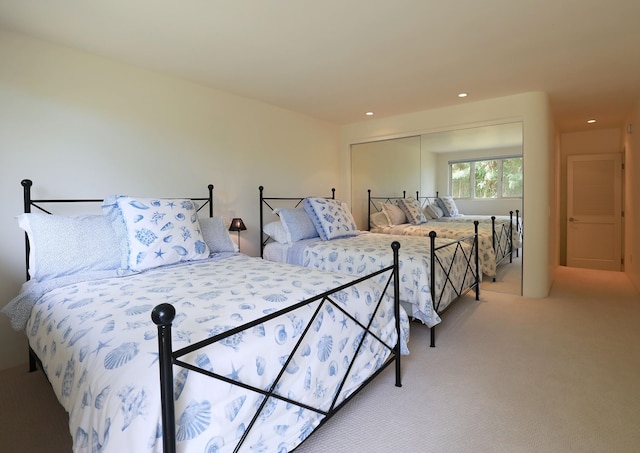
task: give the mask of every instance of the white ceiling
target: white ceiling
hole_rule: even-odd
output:
[[[420,147],[431,152],[438,153],[447,153],[465,151],[490,150],[502,149],[507,148],[518,149],[517,155],[522,152],[523,136],[522,123],[520,122],[490,125],[430,133],[421,136]]]
[[[376,118],[532,91],[548,92],[560,131],[584,130],[587,118],[598,118],[597,127],[621,126],[640,95],[640,0],[631,0],[297,0],[55,0],[1,0],[0,5],[0,27],[153,70],[157,70],[339,124],[366,120],[365,111],[374,110]],[[458,92],[469,92],[468,98],[458,99]]]

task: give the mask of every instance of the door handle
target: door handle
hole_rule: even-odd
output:
[[[574,222],[572,221],[576,220],[572,217],[570,217],[569,220],[570,222]]]

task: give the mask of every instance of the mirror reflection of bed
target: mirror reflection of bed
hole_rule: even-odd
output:
[[[422,195],[449,194],[449,162],[454,161],[523,155],[522,125],[520,121],[507,123],[460,128],[405,137],[392,138],[355,144],[351,145],[352,186],[351,201],[353,215],[361,229],[367,229],[368,203],[368,189],[376,196],[402,196],[404,190],[408,196],[414,196],[417,190]],[[513,257],[513,262],[507,262],[498,266],[496,279],[484,278],[482,289],[519,295],[522,293],[522,259],[523,247]],[[523,198],[485,199],[481,200],[455,199],[459,209],[462,214],[497,215],[508,215],[511,210],[523,213]]]

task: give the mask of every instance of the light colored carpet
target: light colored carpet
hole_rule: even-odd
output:
[[[412,324],[409,356],[403,357],[403,388],[394,387],[393,369],[387,370],[348,405],[297,449],[297,453],[409,452],[442,453],[471,452],[638,452],[640,443],[640,298],[624,274],[562,267],[558,269],[550,297],[543,299],[531,299],[486,290],[478,303],[470,294],[450,308],[437,331],[437,348],[428,348],[429,329],[419,324]],[[71,446],[66,427],[66,417],[42,373],[26,373],[26,367],[0,371],[2,394],[0,401],[0,450],[14,452],[67,452]]]
[[[515,295],[522,295],[522,256],[520,252],[519,257],[513,256],[513,262],[509,262],[507,261],[497,267],[496,276],[496,280],[484,276],[481,286],[481,291],[485,290],[489,291],[500,292]]]

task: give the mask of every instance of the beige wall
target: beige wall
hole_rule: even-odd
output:
[[[557,248],[557,237],[555,233],[556,217],[556,200],[551,191],[554,187],[555,162],[554,133],[548,99],[545,93],[534,92],[448,107],[387,118],[375,119],[352,124],[342,128],[343,167],[349,167],[350,144],[468,127],[516,121],[523,121],[524,191],[524,203],[523,208],[525,243],[523,255],[523,295],[530,297],[547,297],[551,285],[553,268],[557,263],[557,257],[554,253]],[[343,174],[344,187],[350,191],[349,171]]]
[[[352,196],[343,193],[338,197],[349,203],[358,227],[364,230],[368,229],[368,213],[369,207],[368,190],[372,190],[371,196],[403,196],[402,190],[410,192],[406,196],[415,196],[415,191],[419,190],[421,174],[420,136],[415,136],[402,139],[355,144],[351,148],[351,158],[352,172],[351,176]]]
[[[242,217],[249,230],[241,234],[241,251],[259,256],[259,236],[258,185],[265,185],[266,194],[280,195],[325,192],[334,186],[341,194],[339,131],[337,126],[252,100],[235,96],[209,88],[10,33],[0,32],[0,202],[3,207],[0,217],[0,234],[3,239],[0,251],[0,307],[17,294],[24,277],[24,241],[14,217],[22,211],[22,178],[34,180],[34,197],[102,197],[114,193],[148,196],[206,196],[207,183],[214,183],[215,214],[225,218]],[[0,368],[26,362],[27,346],[24,334],[12,331],[5,316],[0,316]]]

